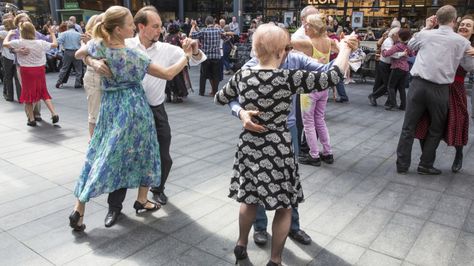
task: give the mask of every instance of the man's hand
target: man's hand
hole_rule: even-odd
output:
[[[89,42],[92,38],[91,34],[86,32],[87,33],[81,34],[81,41],[86,44],[88,43],[88,40]]]
[[[259,115],[259,111],[247,111],[243,109],[239,112],[240,121],[241,119],[244,128],[252,132],[261,133],[262,133],[268,130],[264,127],[252,121],[252,117]]]
[[[466,53],[471,56],[474,56],[474,47],[471,47]]]
[[[15,53],[20,54],[24,56],[25,56],[29,55],[30,51],[29,49],[25,47],[20,47],[22,48],[14,49],[14,51]]]
[[[112,77],[112,73],[109,67],[107,66],[106,61],[105,59],[101,59],[99,60],[95,59],[91,59],[91,66],[99,75],[107,77]]]

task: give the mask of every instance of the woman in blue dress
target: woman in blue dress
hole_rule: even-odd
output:
[[[91,198],[123,188],[139,188],[137,200],[134,205],[135,211],[143,210],[148,211],[159,209],[159,204],[147,200],[147,193],[150,186],[160,186],[160,166],[159,147],[152,113],[146,100],[145,95],[141,82],[146,74],[169,80],[181,71],[187,64],[192,51],[187,40],[182,44],[186,55],[174,65],[168,68],[164,68],[150,63],[148,56],[138,50],[126,48],[123,40],[133,37],[135,26],[132,15],[128,9],[118,6],[112,6],[105,12],[103,21],[99,23],[94,30],[94,39],[76,53],[76,57],[81,59],[87,56],[105,60],[112,73],[112,77],[102,77],[102,88],[103,92],[98,121],[86,155],[86,161],[75,188],[74,193],[77,198],[74,210],[69,217],[71,227],[76,231],[82,231],[86,228],[82,221],[86,203]]]

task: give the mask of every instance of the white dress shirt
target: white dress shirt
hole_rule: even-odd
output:
[[[305,30],[303,24],[297,31],[292,34],[291,39],[292,40],[309,40],[310,38],[305,34]]]
[[[150,58],[152,63],[157,64],[165,68],[173,65],[186,54],[184,52],[180,47],[158,41],[147,49],[141,44],[138,35],[137,37],[126,39],[125,42],[126,46],[130,48],[138,49],[146,53]],[[157,106],[163,103],[166,97],[165,92],[166,84],[166,80],[162,79],[146,74],[142,82],[148,103],[152,106]],[[189,62],[191,66],[197,65],[206,60],[208,58],[200,51],[202,55],[201,60],[197,60],[191,57]]]

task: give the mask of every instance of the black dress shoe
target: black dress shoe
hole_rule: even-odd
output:
[[[460,155],[456,154],[455,160],[454,160],[451,168],[452,172],[456,173],[460,171],[462,167],[463,157],[463,156],[461,153]]]
[[[37,126],[37,124],[35,120],[31,121],[28,121],[27,124],[28,126],[35,127]]]
[[[267,243],[268,239],[268,233],[264,230],[260,230],[262,231],[255,231],[253,237],[255,244],[260,245],[265,245]]]
[[[35,115],[34,119],[35,119],[36,122],[41,122],[42,120],[41,116],[39,115]]]
[[[418,170],[417,168],[418,174],[425,175],[439,175],[443,172],[442,171],[433,167],[428,167],[418,166]]]
[[[299,243],[303,244],[304,245],[308,245],[310,244],[312,240],[310,236],[306,234],[303,230],[298,230],[296,231],[290,231],[289,236],[291,238]]]
[[[320,154],[320,159],[324,162],[328,164],[332,164],[334,163],[334,159],[333,154],[323,155],[321,152]]]
[[[348,102],[348,99],[344,98],[337,98],[335,101],[335,102],[340,103]]]
[[[321,166],[321,159],[319,158],[313,158],[313,157],[309,155],[304,157],[303,157],[299,159],[299,163],[308,165],[317,166],[317,167]]]
[[[368,97],[370,105],[375,106],[377,106],[377,104],[376,100],[373,95],[369,95]]]
[[[149,190],[153,193],[153,199],[162,205],[166,205],[168,200],[168,197],[165,195],[164,191],[158,191],[153,189]]]
[[[397,168],[397,173],[399,174],[406,175],[408,172],[408,170],[406,169]]]
[[[109,210],[105,218],[105,227],[109,227],[113,226],[116,222],[118,218],[121,213],[120,211]]]
[[[55,85],[55,86],[58,90],[62,85],[62,83],[57,82]]]

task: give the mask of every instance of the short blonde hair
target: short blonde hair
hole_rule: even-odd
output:
[[[289,42],[289,36],[288,32],[272,23],[266,23],[268,24],[263,24],[258,27],[253,35],[252,48],[255,53],[257,58],[262,62],[266,62],[273,56],[278,56],[285,48]]]
[[[124,26],[127,15],[131,15],[130,11],[126,8],[121,6],[112,6],[107,9],[103,15],[103,19],[101,22],[97,23],[94,29],[93,36],[95,38],[103,39],[107,41],[109,40],[113,32],[116,27],[122,27]]]
[[[20,35],[22,39],[33,40],[37,39],[36,38],[36,30],[34,26],[31,22],[23,22],[20,26]]]
[[[311,26],[316,32],[319,35],[324,35],[322,34],[326,33],[326,19],[324,15],[320,14],[313,14],[308,16],[307,16],[306,20],[307,24]]]

